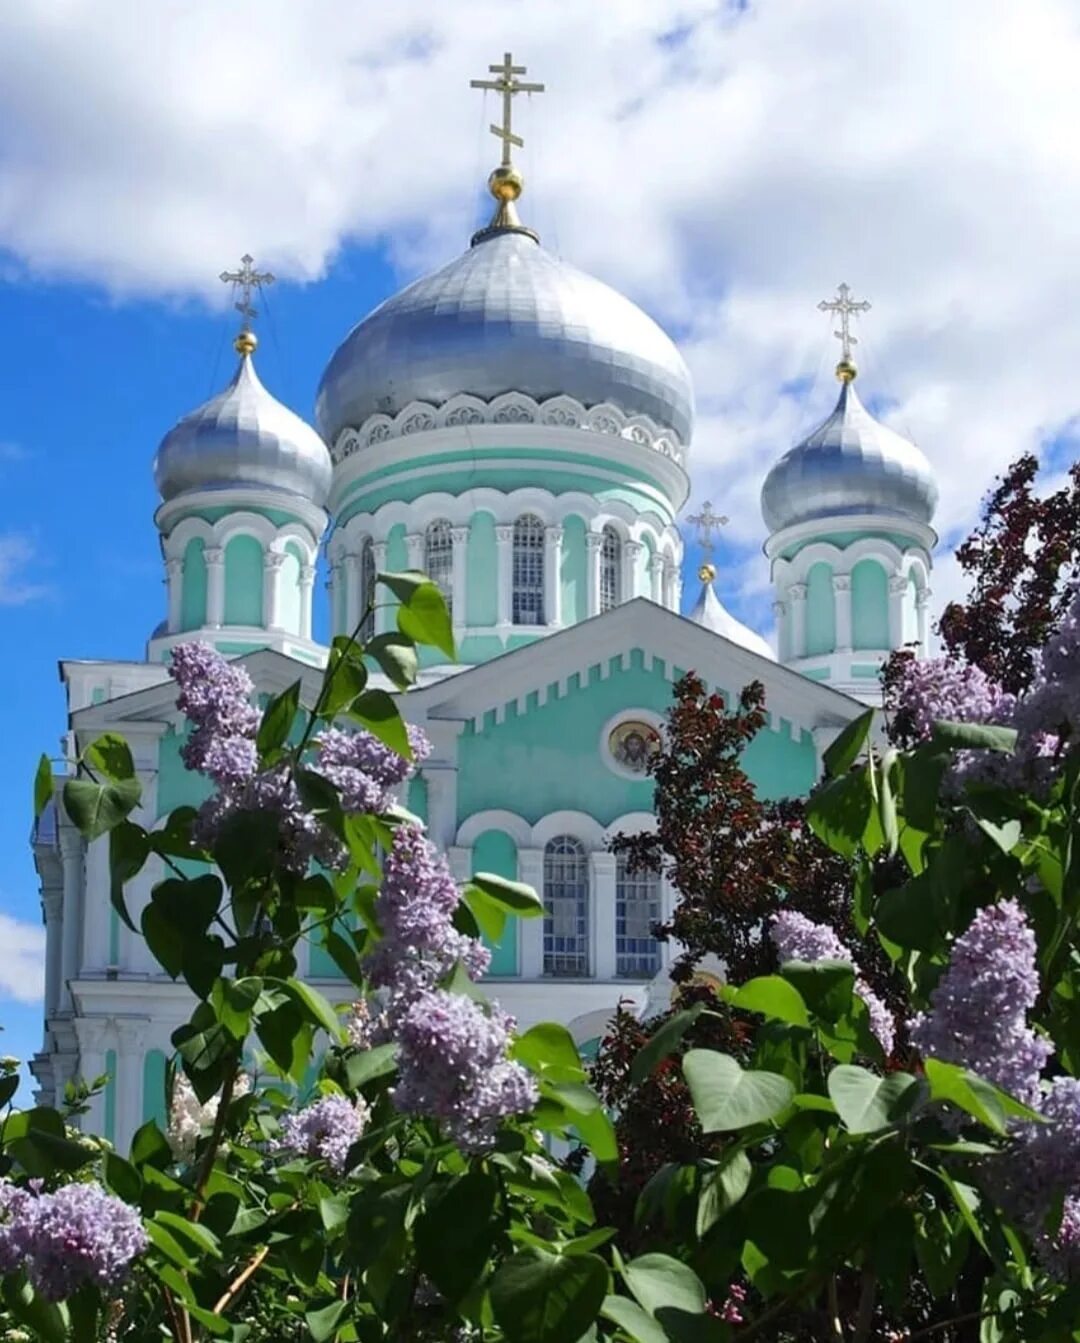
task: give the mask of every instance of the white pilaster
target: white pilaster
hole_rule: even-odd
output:
[[[90,1084],[106,1072],[106,1053],[109,1048],[115,1048],[116,1041],[113,1023],[110,1019],[82,1017],[74,1022],[79,1048],[78,1064],[73,1074]],[[90,1099],[88,1113],[81,1118],[80,1125],[86,1132],[103,1134],[105,1129],[105,1091]],[[116,1135],[105,1135],[113,1139]]]
[[[281,576],[286,558],[285,553],[268,550],[264,552],[264,624],[267,629],[280,630],[281,590]]]
[[[904,574],[894,574],[889,579],[888,585],[889,597],[888,623],[889,633],[889,648],[898,649],[903,641],[903,599],[910,583]]]
[[[642,542],[632,539],[628,539],[623,542],[622,550],[623,556],[623,568],[621,590],[620,596],[622,601],[628,601],[639,595],[637,581],[640,556],[645,548]]]
[[[775,600],[772,605],[776,626],[777,651],[779,660],[783,661],[790,655],[789,644],[790,635],[787,604],[782,600]]]
[[[171,557],[166,560],[167,599],[168,603],[167,629],[170,634],[180,631],[183,593],[183,575],[184,563],[182,557]]]
[[[44,1015],[47,1020],[54,1016],[61,1007],[62,975],[63,887],[48,887],[43,890],[43,900],[46,928],[46,949]]]
[[[679,612],[681,607],[681,581],[678,567],[674,561],[665,557],[663,570],[664,574],[663,586],[664,590],[664,597],[663,604],[666,608],[675,612]]]
[[[448,765],[433,765],[429,762],[424,768],[424,776],[427,782],[427,830],[432,842],[444,850],[452,845],[456,836],[457,824],[457,769]]]
[[[425,571],[426,558],[425,553],[425,536],[421,533],[411,533],[406,536],[407,558],[408,565],[411,570]]]
[[[85,890],[83,916],[81,967],[102,970],[112,962],[110,928],[113,912],[109,897],[110,883],[108,840],[107,836],[95,840],[87,846],[85,858]]]
[[[593,909],[592,926],[594,938],[594,952],[592,960],[593,975],[600,980],[615,979],[617,970],[616,953],[616,855],[608,851],[594,851],[589,855],[591,900]]]
[[[511,626],[512,622],[512,584],[513,544],[514,528],[513,524],[497,524],[495,528],[497,567],[497,624],[499,632],[504,638]]]
[[[467,548],[470,532],[470,526],[453,526],[450,531],[452,548],[451,601],[452,613],[452,621],[455,631],[463,629],[467,622]]]
[[[545,622],[548,626],[557,627],[561,625],[561,565],[563,530],[562,526],[557,524],[548,524],[544,530],[545,551],[544,558],[544,604]]]
[[[929,638],[928,615],[931,593],[929,587],[917,591],[916,598],[917,632],[919,647],[919,655],[924,658],[929,656]]]
[[[79,948],[84,882],[84,845],[81,837],[72,825],[62,824],[59,835],[63,869],[61,977],[61,983],[58,999],[58,1010],[74,1012],[74,1005],[69,986],[79,975]]]
[[[374,596],[375,604],[375,634],[384,633],[393,627],[392,614],[388,589],[377,587]],[[376,575],[386,572],[388,545],[386,541],[374,541],[373,546],[373,558]]]
[[[361,556],[354,552],[347,552],[343,558],[341,566],[345,597],[345,629],[340,632],[351,636],[356,629],[362,614],[361,571]]]
[[[217,628],[223,624],[225,604],[225,585],[224,550],[219,547],[205,548],[203,553],[207,571],[207,587],[206,620],[208,627]]]
[[[298,634],[301,638],[310,639],[312,635],[312,598],[316,571],[313,565],[302,564],[300,569],[299,580],[300,606],[300,618]]]
[[[144,1059],[149,1021],[144,1019],[119,1019],[117,1025],[116,1124],[115,1144],[120,1152],[128,1151],[133,1135],[141,1125],[143,1106],[142,1088]]]
[[[655,603],[663,605],[664,601],[663,587],[664,583],[664,559],[660,553],[654,552],[648,561],[649,595],[651,600]]]
[[[522,978],[530,980],[541,979],[543,974],[543,941],[545,918],[538,917],[521,920],[520,938],[521,960],[520,965]],[[522,848],[518,852],[518,869],[519,879],[533,887],[543,900],[544,855],[542,849]]]
[[[589,531],[586,535],[587,559],[587,614],[589,617],[599,614],[601,577],[601,566],[603,539],[602,533]]]
[[[788,595],[790,614],[790,633],[789,656],[794,659],[805,657],[806,643],[806,613],[807,583],[792,583],[788,589]]]
[[[832,580],[835,608],[835,651],[845,653],[852,650],[852,623],[851,578],[846,574],[833,574]]]

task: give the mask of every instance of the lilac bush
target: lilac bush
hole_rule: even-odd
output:
[[[897,706],[902,714],[905,732],[916,741],[928,741],[932,735],[934,722],[951,721],[977,723],[1001,723],[1009,720],[1015,700],[978,667],[949,658],[920,659],[908,657],[899,665],[894,690]]]
[[[349,1151],[362,1135],[370,1116],[370,1110],[363,1098],[352,1101],[340,1094],[329,1094],[309,1104],[299,1111],[285,1116],[281,1126],[281,1134],[275,1145],[277,1149],[291,1151],[314,1160],[324,1160],[335,1174],[340,1175],[345,1171]]]

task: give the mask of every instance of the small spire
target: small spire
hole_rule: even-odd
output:
[[[260,273],[254,267],[253,257],[246,253],[241,259],[241,268],[236,272],[223,271],[218,278],[223,282],[232,285],[239,294],[239,298],[233,305],[243,318],[240,331],[234,341],[234,348],[244,359],[253,353],[258,343],[251,325],[258,313],[251,301],[253,293],[275,281],[273,274],[266,272]]]
[[[835,369],[837,378],[843,383],[847,384],[855,380],[858,370],[852,355],[852,347],[859,343],[851,331],[850,320],[852,314],[869,311],[872,305],[867,301],[855,301],[850,298],[851,290],[847,283],[841,283],[838,287],[836,299],[820,301],[818,305],[820,311],[834,313],[840,318],[840,328],[833,333],[841,342],[841,358]]]
[[[705,501],[699,514],[688,516],[687,521],[696,528],[698,544],[705,553],[706,558],[699,568],[698,577],[704,583],[710,584],[716,578],[717,570],[712,558],[714,547],[713,533],[729,523],[729,518],[724,515],[719,515],[714,512],[710,501]]]
[[[539,241],[534,231],[522,225],[515,204],[523,188],[524,178],[511,161],[511,146],[522,147],[524,142],[512,129],[513,98],[519,94],[545,92],[544,84],[519,80],[517,76],[526,74],[527,66],[513,64],[512,53],[506,52],[501,64],[489,65],[489,72],[497,77],[489,80],[474,79],[470,81],[470,88],[497,91],[502,97],[502,125],[491,124],[489,129],[502,143],[501,163],[489,176],[487,188],[498,203],[490,224],[472,237],[473,246],[499,232],[521,232]]]

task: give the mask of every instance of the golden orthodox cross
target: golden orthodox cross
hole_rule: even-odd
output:
[[[850,297],[851,290],[845,282],[838,286],[838,298],[831,300],[823,300],[817,305],[820,311],[838,314],[841,328],[833,333],[842,343],[842,362],[851,362],[851,347],[858,343],[857,338],[850,331],[850,314],[871,310],[871,304],[867,301],[853,301]]]
[[[502,167],[511,166],[511,146],[523,147],[523,140],[512,131],[512,100],[515,95],[523,93],[538,93],[546,91],[543,83],[529,83],[521,81],[516,77],[527,72],[527,66],[513,64],[511,53],[506,52],[502,64],[489,65],[489,71],[498,78],[487,80],[474,79],[470,81],[470,87],[498,92],[502,97],[502,126],[492,124],[489,129],[502,143]]]
[[[710,500],[703,504],[700,514],[688,517],[687,521],[697,529],[699,545],[706,554],[711,556],[714,546],[713,533],[729,523],[729,517],[714,513]]]
[[[235,305],[236,310],[242,314],[243,320],[242,332],[249,331],[251,322],[257,315],[257,309],[251,304],[252,295],[262,287],[272,284],[276,278],[269,272],[260,273],[254,268],[253,259],[248,253],[241,258],[241,268],[236,272],[224,271],[218,276],[222,282],[235,286],[240,296]]]

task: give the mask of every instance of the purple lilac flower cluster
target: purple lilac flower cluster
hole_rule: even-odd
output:
[[[507,1051],[514,1021],[496,1008],[486,1008],[467,996],[435,989],[416,997],[399,1021],[399,1081],[393,1092],[394,1104],[400,1110],[440,1119],[449,1137],[467,1150],[479,1150],[491,1145],[498,1122],[507,1115],[522,1113],[535,1104],[538,1095],[531,1077],[519,1064],[508,1059]]]
[[[9,1273],[22,1266],[38,1294],[47,1301],[65,1300],[86,1282],[104,1288],[115,1287],[127,1277],[132,1261],[147,1248],[149,1241],[136,1209],[107,1193],[98,1183],[70,1184],[48,1194],[34,1194],[0,1179],[0,1272]]]
[[[1030,1106],[1039,1103],[1040,1076],[1053,1048],[1027,1025],[1027,1013],[1034,1005],[1039,993],[1035,936],[1016,900],[1006,900],[982,909],[954,945],[949,966],[931,995],[931,1012],[917,1015],[911,1023],[911,1039],[924,1054],[967,1067]]]
[[[281,1128],[281,1137],[274,1142],[277,1149],[293,1151],[314,1160],[323,1160],[338,1176],[345,1171],[349,1149],[362,1136],[371,1112],[363,1099],[351,1101],[341,1094],[331,1094],[323,1097],[284,1119]]]
[[[929,741],[936,721],[952,721],[978,723],[1004,723],[1011,717],[1015,700],[978,667],[946,658],[925,659],[907,658],[901,667],[897,687],[898,706],[903,712],[907,724],[918,741]]]
[[[774,916],[768,931],[781,963],[799,959],[810,963],[828,959],[847,962],[857,969],[857,963],[851,952],[830,926],[814,922],[796,910],[782,910]],[[857,973],[854,988],[867,1007],[871,1031],[880,1044],[886,1056],[891,1055],[895,1041],[895,1020],[886,1005],[861,976]]]

